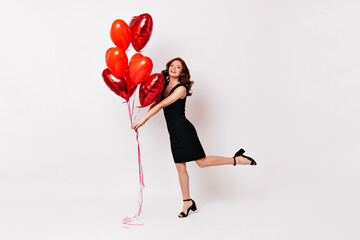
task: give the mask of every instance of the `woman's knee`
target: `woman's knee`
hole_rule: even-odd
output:
[[[200,168],[202,168],[206,167],[205,158],[201,158],[203,159],[195,160],[195,161]]]
[[[176,163],[176,166],[177,170],[179,173],[186,172],[186,163],[185,162],[183,163]]]

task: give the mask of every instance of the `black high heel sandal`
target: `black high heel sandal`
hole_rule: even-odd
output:
[[[234,160],[234,164],[232,165],[236,166],[236,161],[235,157],[238,156],[244,156],[242,157],[246,158],[251,161],[250,165],[257,165],[256,161],[254,160],[250,157],[244,155],[242,154],[246,151],[241,148],[237,153],[236,152],[233,158]]]
[[[186,214],[183,212],[179,213],[183,216],[182,217],[178,216],[180,218],[182,218],[187,217],[190,210],[196,211],[197,208],[195,202],[191,199],[186,199],[182,201],[191,201],[193,202],[192,206],[189,207]]]

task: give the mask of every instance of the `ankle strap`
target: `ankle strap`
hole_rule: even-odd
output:
[[[189,201],[193,199],[184,199],[186,200],[182,200],[185,201]]]

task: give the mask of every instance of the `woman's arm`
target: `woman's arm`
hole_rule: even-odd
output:
[[[180,86],[169,96],[164,99],[157,104],[144,115],[143,117],[145,120],[146,121],[149,119],[163,108],[171,104],[186,95],[186,89],[184,86]]]
[[[185,86],[180,86],[171,94],[167,97],[154,106],[151,106],[151,107],[147,113],[142,117],[138,119],[134,120],[131,126],[134,130],[136,130],[141,126],[145,124],[145,122],[158,112],[163,108],[171,104],[181,98],[185,97],[187,93]]]

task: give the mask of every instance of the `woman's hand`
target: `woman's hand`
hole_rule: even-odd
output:
[[[142,117],[138,119],[135,119],[131,125],[132,126],[130,127],[136,131],[140,126],[144,125],[147,120],[146,121],[144,117]]]

